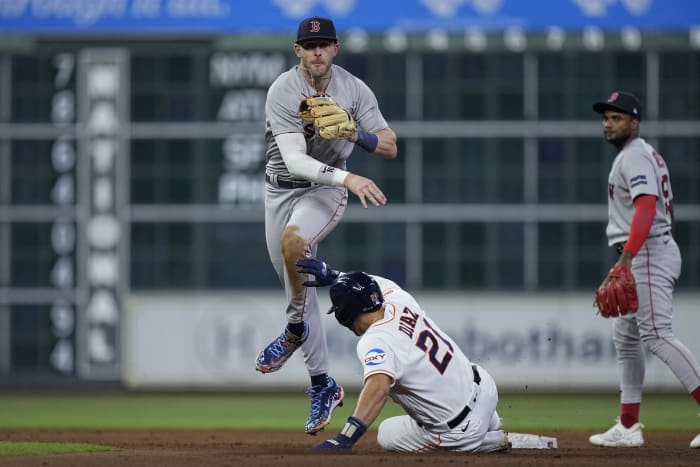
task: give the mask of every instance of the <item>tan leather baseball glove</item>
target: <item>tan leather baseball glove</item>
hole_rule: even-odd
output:
[[[340,106],[327,94],[318,94],[311,96],[305,97],[300,104],[298,114],[301,119],[305,121],[312,122],[319,130],[319,134],[326,139],[346,139],[352,136],[356,133],[357,129],[356,123],[350,113],[345,109]]]

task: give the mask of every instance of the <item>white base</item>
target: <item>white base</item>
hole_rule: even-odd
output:
[[[512,445],[512,449],[558,449],[558,444],[557,439],[553,437],[549,437],[533,434],[507,432],[508,438]]]

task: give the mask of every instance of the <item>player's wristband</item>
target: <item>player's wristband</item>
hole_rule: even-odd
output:
[[[359,129],[357,133],[358,140],[354,143],[368,152],[373,153],[376,149],[378,145],[378,137],[374,134],[361,129]]]
[[[344,187],[344,181],[348,174],[348,172],[344,170],[334,167],[323,165],[317,176],[318,182],[322,184],[340,187]]]
[[[361,436],[366,432],[367,428],[362,421],[352,416],[350,416],[339,434],[345,436],[351,440],[353,444],[358,441]]]

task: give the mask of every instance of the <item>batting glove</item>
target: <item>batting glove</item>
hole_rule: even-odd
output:
[[[314,287],[325,286],[333,284],[340,273],[334,270],[326,263],[314,258],[304,258],[299,260],[296,262],[297,268],[297,272],[302,273],[310,274],[314,275],[316,280],[308,280],[302,283],[305,287]]]
[[[350,416],[340,433],[333,438],[326,440],[314,447],[314,450],[351,450],[353,446],[366,431],[367,427],[359,419]]]

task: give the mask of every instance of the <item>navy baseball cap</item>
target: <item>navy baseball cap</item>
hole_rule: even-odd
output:
[[[378,310],[384,302],[384,298],[379,285],[373,278],[363,272],[356,271],[340,274],[336,281],[329,290],[332,305],[327,314],[334,314],[339,323],[344,326],[350,328],[357,317],[363,313],[369,313]]]
[[[620,112],[627,114],[641,121],[641,115],[642,109],[640,101],[634,94],[616,91],[611,93],[607,100],[595,103],[593,106],[594,111],[601,114],[608,110]]]
[[[296,42],[298,43],[312,39],[325,39],[337,42],[337,38],[334,24],[331,19],[316,16],[304,19],[299,24]]]

